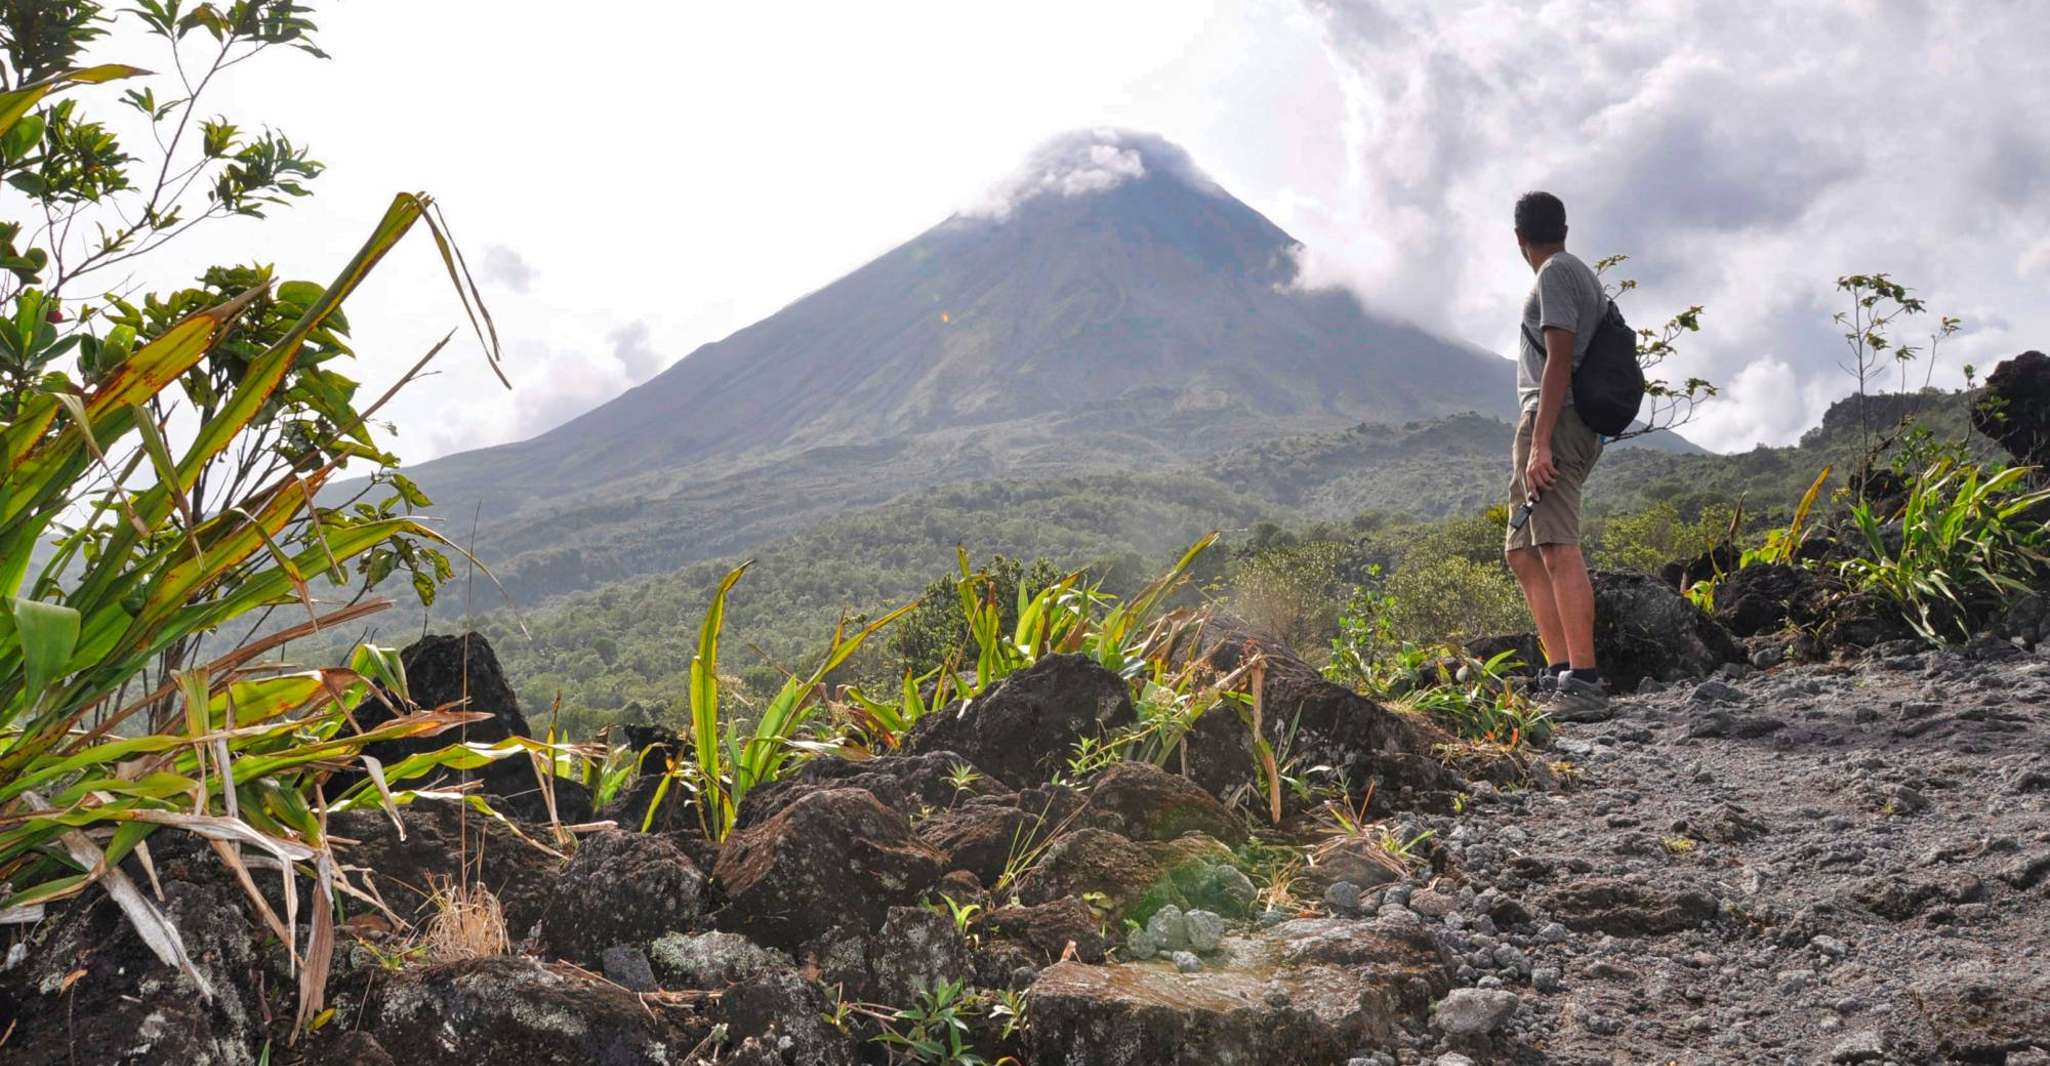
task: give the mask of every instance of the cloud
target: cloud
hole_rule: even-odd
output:
[[[516,250],[501,244],[492,244],[485,249],[479,277],[484,281],[498,284],[515,293],[528,294],[537,272]]]
[[[1024,202],[1043,195],[1070,197],[1103,192],[1153,172],[1169,175],[1201,189],[1214,190],[1218,187],[1198,169],[1186,151],[1157,135],[1128,130],[1106,128],[1074,131],[1054,137],[1033,151],[1021,167],[986,190],[980,197],[960,210],[963,216],[1002,220]]]
[[[554,348],[532,341],[514,342],[505,364],[516,386],[510,392],[493,389],[475,396],[444,416],[430,431],[429,442],[436,453],[529,438],[554,428],[610,400],[661,371],[669,361],[652,341],[653,328],[646,320],[635,320],[615,327],[606,334],[608,346],[597,350]]]
[[[1706,377],[1725,387],[1689,434],[1715,448],[1794,439],[1850,381],[1835,367],[1842,343],[1827,318],[1844,303],[1833,282],[1839,274],[1888,271],[1930,302],[1929,322],[1904,322],[1902,340],[1919,344],[1939,313],[1959,314],[1978,329],[1951,342],[1935,380],[1954,384],[1967,361],[1981,367],[2050,338],[2050,307],[2040,298],[2050,247],[2050,81],[2015,77],[2050,49],[2050,21],[2026,6],[1955,6],[1872,0],[1806,4],[1672,0],[1633,6],[1625,19],[1600,0],[1465,3],[1304,1],[1317,20],[1343,117],[1325,137],[1326,157],[1299,176],[1277,220],[1306,242],[1305,282],[1353,286],[1370,305],[1506,353],[1515,339],[1514,310],[1530,279],[1509,238],[1509,207],[1522,190],[1547,187],[1567,201],[1574,249],[1589,257],[1625,251],[1640,288],[1622,301],[1633,322],[1650,326],[1689,304],[1705,305],[1702,334],[1688,337],[1673,373]]]
[[[629,381],[636,384],[645,380],[664,367],[667,358],[650,346],[650,327],[646,321],[636,320],[613,331],[609,337],[612,343],[612,355]]]

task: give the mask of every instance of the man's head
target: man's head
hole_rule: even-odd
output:
[[[1514,221],[1519,247],[1528,261],[1534,251],[1548,251],[1564,245],[1567,233],[1566,214],[1562,201],[1551,193],[1540,191],[1531,191],[1519,198],[1515,206]]]

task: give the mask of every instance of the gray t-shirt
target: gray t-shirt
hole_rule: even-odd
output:
[[[1538,271],[1524,306],[1520,331],[1517,390],[1520,408],[1527,413],[1538,407],[1545,352],[1531,343],[1532,335],[1541,340],[1546,327],[1567,329],[1574,333],[1573,357],[1576,370],[1583,359],[1606,309],[1606,299],[1595,271],[1577,257],[1562,249],[1547,259]],[[1570,406],[1572,399],[1570,389],[1564,399]]]

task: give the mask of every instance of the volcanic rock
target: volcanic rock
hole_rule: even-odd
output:
[[[1432,739],[1411,722],[1392,714],[1370,699],[1327,680],[1295,655],[1264,639],[1243,633],[1227,633],[1205,653],[1208,664],[1222,676],[1259,657],[1261,664],[1261,732],[1276,749],[1285,746],[1302,765],[1330,766],[1333,776],[1361,791],[1374,784],[1374,812],[1423,803],[1449,806],[1450,798],[1464,784],[1432,754]],[[1185,738],[1187,776],[1209,793],[1225,799],[1257,788],[1256,761],[1241,718],[1219,706],[1203,716]],[[1300,809],[1303,802],[1284,789],[1284,810]]]
[[[1630,693],[1646,678],[1670,681],[1711,674],[1724,663],[1742,660],[1744,651],[1728,631],[1668,586],[1646,576],[1599,571],[1594,577],[1596,600],[1596,659],[1604,677],[1617,692]]]
[[[1597,930],[1619,936],[1671,933],[1712,922],[1719,910],[1715,898],[1699,891],[1654,888],[1612,878],[1586,878],[1550,891],[1545,902],[1563,924],[1575,930]]]
[[[1101,894],[1113,910],[1121,915],[1143,919],[1162,905],[1181,901],[1166,871],[1142,845],[1105,830],[1086,828],[1066,833],[1048,846],[1035,865],[1016,881],[1017,897],[1025,904],[1042,904],[1064,897],[1080,898],[1093,893]]]
[[[924,809],[941,810],[980,796],[1001,797],[1011,791],[961,755],[945,750],[931,750],[916,754],[888,755],[865,761],[831,758],[813,759],[802,764],[788,778],[749,792],[737,817],[737,827],[746,828],[764,822],[804,795],[832,788],[860,788],[868,791],[888,807],[909,818]]]
[[[1294,920],[1249,936],[1227,936],[1215,957],[1195,973],[1183,973],[1164,963],[1093,966],[1064,961],[1042,972],[1031,988],[1034,1020],[1028,1038],[1034,1061],[1084,1066],[1180,1066],[1197,1063],[1233,1063],[1245,1066],[1341,1066],[1359,1046],[1387,1043],[1400,1017],[1420,1015],[1429,996],[1444,993],[1450,982],[1445,962],[1428,935],[1390,938],[1366,923],[1338,919]]]
[[[1017,789],[1043,783],[1061,770],[1077,738],[1095,738],[1137,720],[1125,681],[1081,654],[1052,654],[1007,677],[979,697],[937,710],[919,721],[903,743],[908,753],[957,752],[982,771]]]
[[[369,1029],[383,1047],[404,1049],[406,1063],[421,1066],[540,1066],[574,1062],[601,1062],[623,1066],[670,1066],[674,1049],[691,1047],[696,1040],[663,1010],[651,1009],[643,999],[609,982],[553,968],[531,958],[498,956],[408,968],[391,977]]]
[[[388,766],[407,756],[439,749],[458,741],[493,744],[512,736],[532,737],[531,729],[488,641],[477,633],[459,636],[429,635],[400,651],[411,700],[423,709],[449,708],[491,714],[490,718],[466,724],[459,732],[369,744],[366,752]],[[495,761],[475,771],[447,771],[445,776],[460,780],[476,778],[499,812],[533,822],[546,822],[550,814],[532,761],[521,755]],[[565,824],[589,821],[593,812],[588,791],[576,781],[556,777],[551,783],[556,817]],[[367,730],[393,717],[383,701],[366,700],[356,713],[358,722]],[[432,776],[413,787],[431,787]]]
[[[765,822],[729,837],[712,872],[729,905],[716,917],[720,927],[745,934],[763,944],[800,953],[806,945],[834,931],[857,935],[880,926],[890,907],[917,903],[945,870],[943,855],[914,836],[909,822],[863,789],[817,791],[802,797]]]
[[[1087,791],[1090,823],[1140,841],[1170,840],[1188,832],[1199,832],[1235,847],[1248,837],[1244,822],[1208,793],[1188,779],[1142,762],[1124,761],[1101,772],[1091,782]]]
[[[2027,351],[1997,365],[1987,377],[1985,391],[1972,408],[1971,416],[1974,427],[1999,443],[2021,463],[2038,467],[2050,465],[2050,357],[2039,351]]]
[[[552,901],[542,921],[542,939],[551,951],[563,957],[590,960],[614,945],[643,945],[665,933],[690,929],[702,912],[704,876],[676,843],[662,837],[612,829],[582,838],[573,861],[557,883]]]
[[[520,938],[542,918],[554,899],[554,885],[564,866],[560,859],[533,844],[546,835],[538,829],[523,840],[507,824],[480,814],[461,803],[420,799],[398,810],[404,836],[382,809],[358,809],[331,816],[330,836],[353,842],[337,849],[343,862],[364,871],[354,876],[366,882],[401,918],[411,921],[428,913],[434,888],[452,884],[480,884],[498,899],[513,937]]]
[[[1072,944],[1077,958],[1086,963],[1103,962],[1108,946],[1103,938],[1101,921],[1087,904],[1075,897],[1063,897],[1040,905],[1003,907],[986,913],[980,925],[991,937],[1013,941],[1030,949],[1041,966],[1059,961]]]

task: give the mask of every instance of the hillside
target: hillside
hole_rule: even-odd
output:
[[[1215,568],[1264,521],[1296,528],[1368,515],[1390,525],[1474,515],[1501,499],[1509,424],[1483,415],[1390,425],[1370,424],[1249,445],[1218,456],[1151,471],[1034,479],[983,479],[909,493],[877,507],[848,511],[737,554],[714,557],[659,575],[615,582],[535,608],[507,611],[479,584],[473,624],[493,640],[528,705],[546,707],[560,694],[566,711],[585,724],[605,721],[631,702],[666,708],[681,693],[700,612],[718,578],[745,557],[756,563],[730,601],[727,626],[739,651],[726,656],[726,670],[776,677],[775,667],[811,654],[842,613],[876,613],[912,600],[931,579],[951,572],[959,545],[981,562],[994,554],[1094,568],[1116,590],[1134,589],[1206,530],[1226,530]],[[1802,445],[1721,456],[1653,436],[1615,448],[1598,466],[1589,491],[1591,517],[1628,513],[1665,500],[1688,512],[1742,498],[1754,517],[1787,511],[1825,463],[1842,467],[1855,447],[1855,402],[1846,399]],[[393,617],[386,625],[417,631],[418,622]],[[1948,417],[1956,397],[1940,400],[1936,417]]]
[[[1204,176],[1180,149],[1149,135],[1097,131],[1052,142],[980,213],[958,213],[870,263],[727,338],[699,349],[617,399],[529,441],[444,457],[410,470],[444,515],[482,514],[476,546],[523,603],[743,550],[816,521],[920,487],[969,481],[1157,468],[1274,437],[1469,412],[1508,413],[1508,365],[1485,352],[1373,314],[1348,293],[1297,288],[1297,241]]]

